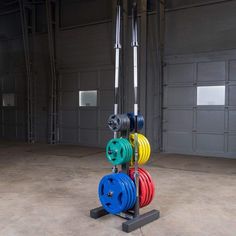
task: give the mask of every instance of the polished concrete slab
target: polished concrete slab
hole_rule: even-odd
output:
[[[97,187],[100,178],[110,172],[110,166],[106,160],[103,150],[98,149],[59,145],[54,146],[38,144],[32,145],[5,142],[0,144],[0,236],[50,236],[123,235],[128,235],[121,231],[121,225],[124,220],[118,217],[109,215],[97,220],[92,219],[88,216],[90,209],[98,206]],[[157,221],[129,234],[131,235],[166,236],[236,236],[236,160],[213,158],[193,157],[178,155],[153,155],[152,160],[145,167],[152,175],[156,184],[156,197],[150,206],[141,210],[144,212],[155,208],[161,211],[161,218]]]

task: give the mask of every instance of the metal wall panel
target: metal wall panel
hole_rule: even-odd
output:
[[[205,3],[207,1],[205,0],[166,0],[166,5],[168,9],[170,9],[178,7],[187,6],[193,4]]]
[[[61,143],[70,144],[76,144],[78,143],[78,139],[77,134],[78,136],[78,131],[76,129],[67,127],[62,127],[61,125],[60,130],[60,141]]]
[[[7,32],[14,31],[14,33],[9,34],[11,38],[7,41],[1,42],[0,45],[4,44],[4,49],[0,57],[1,89],[0,93],[14,93],[15,95],[16,103],[14,107],[6,108],[1,106],[1,110],[3,115],[2,128],[3,139],[9,139],[25,141],[26,139],[26,122],[27,118],[26,95],[26,73],[24,53],[21,32],[20,17],[16,14],[16,18],[11,16],[13,21],[15,19],[18,23],[13,25],[15,27],[10,27]],[[49,92],[48,88],[49,68],[49,61],[47,41],[46,35],[36,35],[35,39],[34,50],[33,75],[35,84],[34,90],[35,92],[34,107],[36,116],[35,117],[35,125],[36,141],[47,141],[48,133],[47,134],[48,106],[48,102]],[[11,109],[12,113],[8,115],[8,114]],[[19,31],[19,34],[14,34]],[[5,26],[6,22],[4,22]]]
[[[230,110],[229,113],[229,131],[232,132],[236,132],[236,110]]]
[[[165,148],[169,151],[167,152],[181,153],[184,149],[185,153],[186,154],[191,153],[192,151],[192,146],[193,138],[191,133],[183,132],[168,132],[167,135],[166,139]]]
[[[78,94],[74,91],[64,91],[60,93],[60,103],[62,108],[65,109],[76,109],[76,108],[78,104]]]
[[[20,19],[20,14],[18,11],[17,13],[11,14],[0,15],[0,35],[5,38],[12,38],[17,36],[21,34],[21,23],[19,19]]]
[[[185,110],[179,109],[177,110],[173,109],[169,109],[165,111],[164,120],[167,119],[168,119],[168,127],[165,126],[166,122],[164,125],[164,129],[167,129],[173,131],[188,132],[192,132],[193,126],[193,111],[191,110]]]
[[[236,1],[226,1],[222,3],[207,5],[200,7],[187,8],[180,10],[166,12],[166,38],[165,51],[166,55],[171,55],[190,54],[202,52],[207,52],[223,50],[236,48],[236,27],[235,23],[236,19]],[[184,5],[180,3],[177,3],[172,6]],[[174,0],[171,3],[178,2]],[[185,3],[190,3],[186,0]]]
[[[215,62],[212,62],[198,63],[198,80],[199,82],[204,81],[214,81],[212,82],[221,81],[225,81],[225,76],[226,72],[225,71],[226,67],[225,66],[225,62],[219,61]]]
[[[60,56],[59,61],[59,66],[62,68],[85,68],[92,67],[95,65],[111,65],[112,59],[112,47],[113,49],[112,40],[112,23],[107,23],[105,24],[99,24],[86,27],[77,28],[72,30],[68,30],[60,31],[60,37],[58,40],[58,48]]]
[[[164,84],[164,108],[163,126],[164,132],[163,147],[165,152],[170,152],[217,156],[235,158],[236,154],[236,125],[236,83],[235,85],[236,77],[236,30],[235,23],[236,17],[235,13],[236,5],[236,1],[227,1],[216,4],[212,1],[212,4],[205,4],[208,2],[195,0],[189,1],[182,0],[174,1],[169,0],[167,4],[166,18],[165,51]],[[225,106],[197,106],[197,86],[218,86],[225,85]],[[197,7],[194,5],[203,3]]]
[[[113,94],[114,94],[113,90],[104,90],[100,92],[100,104],[102,109],[109,109],[113,108],[114,101]]]
[[[107,131],[109,131],[105,125],[107,117],[104,116],[112,113],[113,105],[113,85],[114,81],[113,58],[112,31],[112,23],[99,24],[76,28],[69,30],[64,30],[60,32],[59,47],[59,52],[60,56],[59,60],[60,72],[60,120],[60,142],[65,143],[75,143],[88,146],[104,146],[108,139]],[[97,90],[97,107],[79,107],[79,90]],[[64,117],[67,112],[70,112],[72,122],[68,125],[67,121]],[[70,130],[72,133],[72,138],[69,137]],[[79,17],[81,22],[81,14]],[[110,138],[112,135],[110,132]]]
[[[106,147],[106,146],[108,142],[112,137],[112,135],[111,131],[110,131],[107,129],[100,129],[99,134],[99,146],[102,147]]]
[[[85,108],[84,109],[80,109],[79,116],[79,126],[82,128],[88,129],[92,129],[96,130],[98,128],[97,125],[98,122],[97,109],[93,109]]]
[[[235,144],[236,122],[236,90],[236,86],[232,83],[228,85],[227,81],[231,79],[234,74],[233,68],[234,64],[232,57],[236,58],[236,54],[232,53],[227,55],[224,52],[204,53],[192,55],[170,56],[165,58],[167,65],[164,71],[164,80],[165,84],[164,95],[165,99],[163,124],[164,134],[164,152],[170,152],[205,155],[220,156],[235,158],[235,153],[234,149]],[[225,106],[197,106],[197,86],[207,86],[222,85],[226,85]],[[186,70],[186,65],[193,70],[193,76],[190,72],[188,77],[181,81],[182,75]],[[177,79],[170,79],[171,74],[181,80],[177,82]],[[218,62],[214,59],[213,55],[218,58]]]
[[[236,81],[236,60],[231,60],[229,63],[229,80],[232,81]]]
[[[107,66],[97,67],[91,66],[91,68],[87,68],[87,67],[79,69],[64,70],[60,72],[60,112],[59,122],[60,124],[60,143],[71,143],[89,146],[104,146],[107,141],[112,137],[112,131],[110,133],[106,124],[108,116],[112,114],[113,104],[113,85],[114,75],[112,66]],[[97,99],[97,107],[79,107],[79,90],[98,90]],[[70,138],[70,132],[72,133]]]
[[[1,117],[0,121],[1,125],[1,133],[0,137],[4,139],[15,140],[25,140],[25,116],[24,112],[25,106],[25,89],[24,72],[22,71],[24,59],[23,54],[20,46],[23,40],[16,38],[18,39],[13,39],[0,43],[4,47],[3,52],[0,57],[2,62],[0,72],[1,77],[0,82],[0,100]],[[2,94],[10,93],[14,94],[15,100],[14,106],[8,107],[3,107],[2,100]],[[4,27],[0,29],[5,32],[10,37],[14,37],[14,27],[18,27],[15,25],[12,29],[8,29],[8,31],[5,31]],[[10,20],[10,18],[7,19]]]
[[[63,89],[64,91],[69,90],[67,91],[73,90],[78,88],[78,86],[77,73],[69,73],[67,74],[63,74],[63,81],[61,78],[60,83],[60,89]]]
[[[80,90],[89,90],[96,89],[97,87],[98,78],[97,78],[98,76],[97,71],[87,71],[85,72],[80,72],[80,81],[79,79],[80,83]]]
[[[77,113],[77,111],[75,110],[62,110],[64,111],[60,111],[59,114],[60,126],[72,127],[76,127],[78,122]]]
[[[189,83],[193,82],[194,78],[194,65],[192,64],[181,64],[179,65],[168,65],[168,69],[166,71],[166,82],[169,83],[181,83],[185,82]]]
[[[229,86],[229,105],[232,106],[236,106],[236,86]]]
[[[206,107],[206,110],[197,110],[197,118],[196,116],[197,130],[199,132],[210,132],[223,133],[225,126],[224,128],[225,123],[224,122],[225,114],[224,110],[220,111],[208,110]]]
[[[193,106],[194,102],[194,96],[193,98],[194,92],[194,87],[182,86],[170,86],[166,89],[168,90],[167,105],[168,106]]]
[[[228,150],[231,154],[235,156],[236,150],[236,144],[235,146],[236,142],[236,135],[229,135],[229,137]]]
[[[236,48],[236,36],[235,17],[236,2],[230,1],[221,4],[217,4],[201,7],[166,12],[166,38],[165,47],[166,63],[164,79],[164,150],[182,153],[210,153],[214,155],[231,156],[235,155],[235,124],[236,89],[236,52],[230,49]],[[113,112],[114,60],[112,37],[112,24],[109,20],[105,23],[69,28],[70,26],[80,24],[89,20],[101,20],[110,18],[109,7],[103,0],[101,4],[106,5],[101,12],[94,8],[90,11],[93,17],[89,16],[80,3],[73,1],[62,1],[62,5],[69,4],[63,8],[61,25],[68,28],[61,28],[58,39],[58,56],[57,65],[60,69],[59,116],[60,143],[71,143],[95,146],[104,146],[113,135],[106,126],[106,118]],[[157,37],[156,16],[151,14],[148,18],[147,43],[147,76],[145,88],[141,88],[142,112],[146,113],[146,133],[155,151],[157,148],[160,128],[158,124],[160,117],[160,96],[162,92],[157,64]],[[17,39],[8,42],[4,47],[0,47],[0,66],[1,76],[6,78],[1,83],[2,91],[17,91],[17,97],[16,122],[9,127],[2,122],[1,126],[3,130],[9,131],[7,135],[17,136],[23,133],[22,124],[23,116],[21,111],[26,111],[25,105],[25,84],[18,81],[25,81],[25,74],[22,40]],[[50,77],[49,72],[47,35],[41,34],[36,36],[35,51],[34,72],[36,76],[36,128],[37,140],[47,140],[48,111],[49,89],[48,82]],[[196,106],[196,85],[217,85],[226,83],[226,104],[225,108],[204,109]],[[133,110],[132,51],[129,47],[126,53],[127,61],[124,102],[126,110]],[[79,108],[79,93],[79,89],[83,90],[98,89],[98,106],[94,108]],[[198,0],[168,1],[169,7],[177,7],[185,4],[196,3]],[[211,144],[206,148],[204,141],[214,136]],[[129,31],[126,41],[129,45],[131,35]],[[73,10],[82,14],[67,14]],[[14,24],[13,28],[7,30],[11,36],[11,30],[18,26]],[[87,3],[85,0],[83,4],[98,4],[96,3]],[[22,73],[15,73],[15,68]],[[1,109],[4,118],[4,109]],[[42,22],[40,28],[44,27]],[[227,56],[230,50],[231,55]],[[229,49],[220,53],[224,49]]]
[[[220,155],[220,154],[224,155],[224,135],[214,134],[197,134],[197,151],[200,153],[207,155],[209,155],[209,153],[216,154]]]
[[[110,89],[114,87],[114,78],[113,80],[114,75],[112,74],[114,74],[113,70],[101,70],[100,73],[100,87],[104,89],[105,90],[112,90]]]
[[[90,146],[98,146],[98,130],[96,129],[79,129],[79,142],[81,145]]]
[[[90,1],[82,1],[66,0],[62,0],[61,3],[61,17],[62,27],[70,27],[76,25],[86,24],[99,21],[107,20],[112,18],[112,1],[108,0]]]

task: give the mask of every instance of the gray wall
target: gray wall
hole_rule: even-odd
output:
[[[192,7],[181,10],[171,11],[171,10],[166,13],[166,34],[165,51],[166,55],[190,54],[202,52],[226,50],[227,49],[234,49],[236,46],[236,28],[235,21],[236,17],[235,13],[236,9],[236,1],[229,1],[226,2],[198,7]]]
[[[20,33],[19,14],[13,14],[15,15],[0,16],[0,58],[0,96],[1,100],[0,121],[0,137],[7,139],[14,139],[12,140],[24,139],[25,133],[25,117],[24,113],[25,109],[25,96],[24,63],[24,57],[22,49],[22,40],[18,37]],[[12,107],[2,107],[2,93],[14,93],[16,106]]]
[[[236,28],[235,24],[236,18],[235,12],[236,8],[236,1],[227,2],[197,7],[187,7],[181,10],[168,11],[166,14],[166,26],[165,59],[166,65],[164,69],[164,118],[163,122],[164,128],[164,152],[170,152],[231,157],[235,157],[236,135],[235,130],[236,118],[235,113],[236,109],[235,96],[235,79],[236,75],[234,70],[236,55]],[[215,85],[226,85],[226,102],[225,106],[197,106],[197,86],[206,86]]]
[[[0,51],[1,49],[0,58],[0,97],[1,101],[0,106],[0,138],[8,140],[18,140],[25,141],[26,139],[27,126],[26,87],[26,71],[22,37],[21,32],[20,13],[15,13],[13,14],[0,16]],[[35,85],[35,98],[34,103],[36,114],[35,119],[36,141],[41,141],[46,142],[48,138],[47,128],[48,116],[48,97],[49,93],[48,89],[49,73],[49,61],[47,35],[45,34],[37,34],[35,40],[33,47],[33,55],[34,61],[32,69],[33,69],[33,77]],[[15,93],[15,107],[2,107],[2,94],[6,93]]]
[[[93,25],[70,30],[65,30],[61,31],[59,40],[60,68],[60,137],[60,142],[65,143],[77,143],[92,146],[104,146],[112,136],[112,134],[107,127],[106,123],[107,119],[112,112],[113,106],[114,70],[114,55],[112,39],[112,24],[110,22],[97,25]],[[148,96],[140,98],[147,107],[146,124],[146,133],[152,144],[153,149],[157,151],[158,145],[158,138],[157,134],[159,113],[158,106],[158,74],[156,65],[157,61],[156,54],[157,50],[155,42],[157,37],[155,21],[155,16],[150,16],[149,19],[150,24],[148,30],[147,79],[147,86]],[[133,88],[132,65],[132,49],[130,46],[130,37],[128,37],[127,68],[127,75],[126,75],[124,100],[127,111],[133,111]],[[79,90],[93,90],[98,89],[98,108],[79,108]],[[144,90],[143,86],[140,91]]]
[[[112,40],[112,27],[110,22],[105,24],[95,25],[69,30],[65,30],[60,33],[59,46],[60,49],[59,54],[64,55],[60,57],[60,112],[59,118],[60,128],[60,142],[65,143],[83,144],[89,146],[104,146],[110,135],[109,131],[106,127],[106,120],[108,115],[112,113],[113,101],[113,69]],[[97,107],[79,107],[79,90],[98,90],[98,103]]]
[[[145,130],[154,150],[162,149],[166,152],[189,153],[224,156],[230,157],[235,156],[236,137],[235,132],[235,75],[236,43],[235,15],[236,1],[209,4],[205,1],[198,0],[186,1],[182,0],[174,1],[168,0],[166,6],[165,25],[164,88],[160,88],[160,78],[157,64],[158,60],[157,35],[157,19],[155,14],[148,16],[147,39],[147,74],[145,86],[140,88],[142,108],[141,112],[145,113],[146,125]],[[79,144],[90,146],[104,146],[113,135],[106,127],[106,119],[112,111],[113,98],[114,62],[111,4],[111,0],[93,1],[62,1],[60,16],[60,30],[57,40],[57,62],[59,81],[59,143]],[[20,140],[25,140],[26,128],[26,98],[25,83],[26,79],[19,13],[1,16],[0,31],[0,53],[1,94],[5,92],[15,92],[17,96],[17,106],[13,108],[5,108],[1,107],[0,132],[1,137]],[[37,33],[34,46],[34,73],[36,93],[35,105],[36,111],[36,140],[46,142],[48,138],[49,70],[49,63],[45,6],[37,6]],[[199,109],[196,105],[196,85],[227,84],[227,104],[223,107]],[[132,50],[130,46],[130,31],[127,38],[127,69],[125,75],[125,83],[124,104],[127,111],[133,110],[132,57]],[[98,89],[98,106],[94,108],[79,108],[79,90],[89,90]],[[160,125],[160,95],[164,90],[163,147],[159,146],[161,134]],[[155,9],[155,1],[149,1],[149,9]],[[206,75],[202,81],[201,76],[203,68]],[[211,144],[205,148],[205,143],[210,140]],[[140,51],[144,45],[140,41]],[[206,126],[209,120],[213,122]]]

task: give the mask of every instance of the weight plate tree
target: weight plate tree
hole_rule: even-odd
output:
[[[143,134],[139,133],[144,126],[144,118],[139,111],[138,98],[138,31],[137,8],[137,0],[133,0],[132,9],[132,37],[133,59],[133,73],[134,95],[134,108],[133,112],[124,113],[123,111],[119,110],[118,103],[121,99],[119,99],[119,89],[121,42],[120,44],[121,32],[121,20],[122,0],[117,0],[116,16],[115,59],[115,64],[114,113],[108,117],[108,127],[113,133],[113,138],[107,143],[106,150],[106,155],[107,159],[112,165],[112,173],[104,176],[100,181],[98,188],[98,195],[102,206],[91,210],[89,215],[93,218],[96,219],[108,214],[117,215],[127,220],[122,225],[122,230],[126,232],[130,232],[139,228],[158,219],[160,214],[156,209],[140,215],[139,210],[152,202],[155,192],[155,186],[151,176],[147,170],[139,167],[139,165],[143,165],[147,163],[151,154],[151,149],[149,141]]]

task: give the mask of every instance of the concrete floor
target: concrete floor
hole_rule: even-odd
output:
[[[74,146],[27,145],[23,144],[0,143],[0,236],[50,236],[127,235],[120,230],[123,219],[109,215],[98,220],[90,219],[89,210],[99,205],[97,194],[97,186],[100,178],[111,170],[102,149],[82,148]],[[177,155],[153,155],[151,161],[146,167],[152,175],[156,184],[157,193],[152,205],[142,210],[143,212],[155,208],[161,210],[161,218],[157,221],[129,234],[130,235],[171,236],[236,236],[236,160],[231,160],[212,158],[192,157]]]

